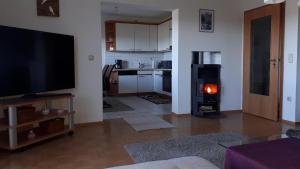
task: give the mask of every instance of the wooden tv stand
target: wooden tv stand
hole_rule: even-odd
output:
[[[15,150],[55,137],[69,133],[69,134],[73,134],[74,128],[74,116],[75,112],[73,106],[73,100],[74,96],[71,94],[53,94],[49,95],[39,95],[35,97],[10,99],[0,100],[0,109],[8,109],[8,120],[0,119],[0,148],[8,150]],[[27,126],[35,126],[34,129],[37,129],[40,123],[51,120],[57,119],[58,118],[62,118],[66,119],[67,123],[65,126],[64,130],[54,133],[42,133],[36,134],[36,137],[32,139],[28,139],[22,140],[18,139],[18,130]],[[36,111],[37,117],[33,120],[28,122],[22,123],[18,123],[17,111],[17,107],[29,105],[40,104],[44,104],[45,108],[49,110],[49,115],[43,115],[41,111]],[[67,108],[63,110],[53,109],[50,103],[55,100],[64,100],[68,99],[68,105],[66,105]]]

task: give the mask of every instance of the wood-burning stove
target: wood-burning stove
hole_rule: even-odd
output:
[[[192,64],[192,84],[191,88],[192,102],[192,115],[197,116],[203,117],[208,116],[215,116],[220,114],[220,106],[221,82],[220,77],[221,65],[213,64]]]

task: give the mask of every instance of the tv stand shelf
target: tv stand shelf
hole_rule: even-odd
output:
[[[0,119],[0,132],[3,131],[7,130],[9,127],[9,126],[5,124],[4,120]]]
[[[56,100],[62,99],[66,99],[74,97],[72,94],[46,94],[44,95],[37,95],[33,97],[24,97],[8,99],[4,99],[0,100],[0,107],[4,107],[15,106],[15,107],[25,105],[32,104],[40,102]]]
[[[0,148],[8,150],[14,150],[49,139],[62,135],[67,134],[67,133],[72,134],[74,130],[74,116],[75,112],[73,108],[73,100],[74,96],[71,94],[53,94],[49,95],[41,95],[36,97],[30,98],[22,98],[12,99],[0,100],[0,107],[3,108],[8,109],[8,120],[0,119],[0,132],[3,133],[7,132],[6,137],[0,136]],[[33,126],[39,126],[40,123],[45,121],[57,119],[58,118],[67,118],[68,124],[65,129],[55,133],[37,133],[35,139],[18,140],[18,129],[28,126],[32,125]],[[17,107],[27,105],[37,104],[38,103],[45,103],[45,107],[50,111],[48,115],[43,115],[41,110],[36,112],[37,116],[34,120],[23,123],[18,123],[17,120],[18,119],[17,114]],[[50,105],[51,101],[58,100],[62,99],[66,99],[69,101],[67,110],[61,111],[57,109],[53,109]],[[34,130],[34,128],[31,129]]]

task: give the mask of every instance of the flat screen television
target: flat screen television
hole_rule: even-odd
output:
[[[3,26],[0,26],[0,97],[18,95],[27,95],[50,91],[75,88],[74,53],[74,38],[73,36],[50,33]]]

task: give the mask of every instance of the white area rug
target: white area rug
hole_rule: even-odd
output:
[[[142,131],[156,129],[160,129],[171,128],[175,127],[175,126],[158,117],[154,115],[148,114],[143,114],[136,116],[132,116],[124,117],[123,119],[133,128],[137,131]]]
[[[220,169],[208,161],[199,157],[183,157],[181,158],[177,158],[168,160],[158,161],[149,162],[132,165],[126,166],[124,166],[112,168],[109,169]]]

